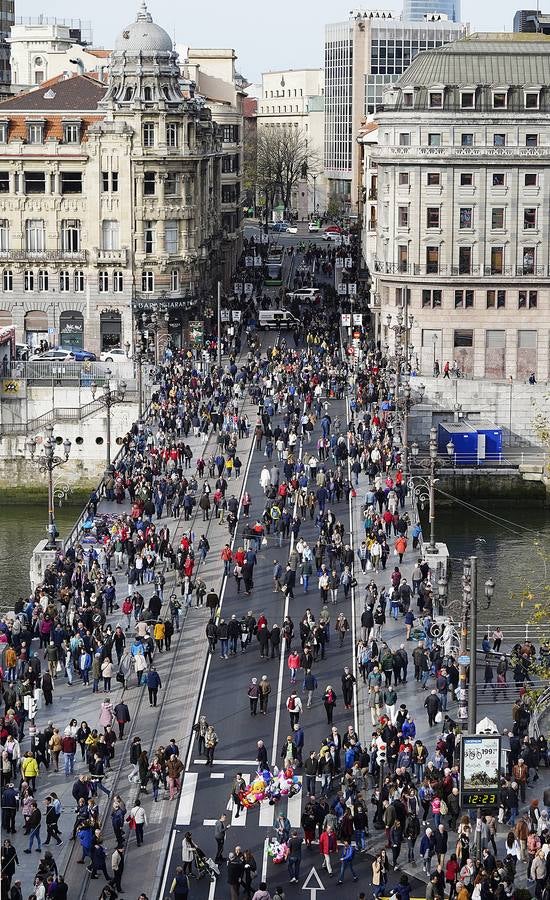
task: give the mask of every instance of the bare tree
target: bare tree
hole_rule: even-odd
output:
[[[258,130],[257,151],[257,186],[259,191],[265,195],[267,212],[272,209],[278,196],[287,216],[290,212],[293,189],[300,180],[304,180],[319,168],[319,161],[311,149],[306,136],[296,128],[277,128],[265,127]]]

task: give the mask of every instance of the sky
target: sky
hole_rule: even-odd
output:
[[[191,2],[175,3],[171,0],[147,0],[154,20],[165,28],[178,43],[196,47],[233,47],[238,55],[237,69],[252,82],[258,81],[262,71],[295,68],[315,68],[323,65],[324,24],[346,20],[351,9],[388,9],[401,11],[401,0],[374,1],[358,6],[347,0],[277,0],[273,3],[244,0],[234,3],[223,0],[196,4]],[[118,32],[135,19],[138,0],[120,0],[114,5],[108,0],[96,0],[92,5],[66,0],[48,0],[47,15],[60,18],[77,17],[91,21],[95,46],[111,47]],[[462,0],[462,19],[471,23],[471,31],[511,31],[514,12],[519,8],[536,8],[536,4],[514,0]],[[16,16],[34,16],[44,14],[44,0],[16,0]],[[545,11],[550,5],[543,1],[540,7]]]

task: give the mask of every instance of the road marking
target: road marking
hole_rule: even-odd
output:
[[[269,804],[269,802],[263,801],[260,806],[259,827],[273,827],[274,819],[275,807]]]
[[[250,767],[257,768],[257,760],[237,760],[215,759],[213,765],[221,765],[233,767]],[[194,765],[206,765],[206,760],[196,759],[193,762]]]
[[[310,891],[310,900],[316,900],[317,891],[324,891],[325,888],[315,867],[312,867],[302,887],[302,891]]]
[[[225,775],[224,773],[217,773],[211,772],[210,774],[210,778],[213,779],[224,779]]]
[[[264,840],[263,856],[262,859],[262,867],[261,880],[266,883],[267,880],[268,856],[267,852],[269,843],[269,837]]]
[[[216,881],[211,881],[209,890],[208,899],[209,900],[214,900],[217,885],[217,881],[215,880]]]
[[[287,816],[292,828],[298,828],[301,824],[301,798],[302,796],[301,791],[288,797]],[[301,785],[302,779],[300,775],[299,780]]]
[[[175,838],[178,833],[173,828],[170,841],[167,857],[166,856],[167,863],[164,867],[164,871],[160,891],[158,896],[164,896],[167,880],[169,876],[170,864],[171,861],[175,843]]]
[[[198,779],[198,773],[187,772],[184,777],[176,818],[176,826],[190,825]]]
[[[219,820],[215,819],[204,819],[203,821],[203,825],[206,826],[215,826],[217,821]]]
[[[236,808],[231,795],[230,797],[227,809],[232,811],[232,818],[231,823],[232,827],[245,827],[247,816],[247,808],[241,808],[238,819],[236,816]],[[250,775],[242,773],[242,776],[247,786],[250,782]]]

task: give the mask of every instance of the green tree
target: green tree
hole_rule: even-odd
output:
[[[262,127],[257,134],[257,158],[256,175],[258,192],[266,197],[266,216],[268,217],[278,199],[283,205],[286,217],[290,214],[293,189],[300,180],[304,180],[319,168],[319,161],[311,149],[306,136],[299,129]]]

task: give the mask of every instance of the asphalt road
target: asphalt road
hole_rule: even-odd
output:
[[[278,813],[283,811],[297,828],[306,799],[303,791],[289,801],[282,799],[278,805],[258,804],[236,819],[231,809],[230,794],[233,777],[239,770],[247,780],[256,773],[257,740],[264,740],[270,761],[279,764],[282,745],[290,731],[286,700],[291,690],[285,652],[280,659],[261,660],[258,642],[254,639],[245,653],[223,661],[217,653],[209,657],[202,684],[194,688],[199,699],[197,716],[202,713],[215,728],[219,739],[213,767],[206,767],[193,740],[187,763],[183,790],[176,814],[171,843],[165,896],[175,867],[181,861],[181,840],[186,829],[192,831],[194,841],[209,855],[215,856],[214,823],[220,813],[227,812],[229,826],[224,855],[238,845],[253,852],[258,868],[256,888],[264,873],[271,891],[279,884],[284,886],[286,900],[304,896],[303,885],[314,865],[325,890],[336,883],[321,871],[318,849],[303,849],[299,884],[290,884],[286,864],[276,865],[265,856],[266,841],[275,834],[273,826]],[[330,730],[321,698],[327,685],[332,684],[339,698],[334,713],[334,722],[342,736],[350,723],[357,728],[356,710],[346,711],[342,701],[341,678],[344,666],[353,666],[354,633],[350,630],[340,650],[333,627],[337,614],[344,611],[351,628],[354,618],[351,597],[345,602],[341,591],[331,619],[331,637],[325,660],[316,662],[313,669],[319,684],[311,709],[304,709],[300,720],[305,732],[304,760],[310,750],[318,750]],[[234,613],[239,618],[251,609],[257,619],[263,611],[270,627],[276,622],[281,625],[286,611],[284,595],[272,593],[272,569],[275,558],[285,567],[290,548],[288,540],[279,548],[277,539],[271,536],[267,547],[260,550],[254,576],[254,588],[250,597],[237,595],[234,577],[227,579],[223,594],[222,614],[227,622]],[[308,606],[318,618],[320,607],[317,579],[313,576],[307,596],[298,582],[289,611],[295,625],[294,646],[301,650],[298,624]],[[250,717],[247,689],[251,676],[259,678],[264,674],[268,675],[272,688],[267,716]],[[261,516],[265,504],[258,477],[266,459],[263,451],[254,450],[245,484],[253,498],[250,517]],[[366,890],[370,882],[370,860],[366,854],[358,854],[355,861],[360,883],[354,885],[348,872],[339,893],[343,898],[357,898],[359,888]],[[228,898],[229,892],[225,867],[222,863],[218,884],[192,881],[192,898]],[[346,543],[349,536],[350,518],[348,505],[344,501],[331,507],[346,528]],[[300,533],[312,546],[317,538],[317,529],[309,517],[302,525]],[[331,400],[329,410],[331,417],[339,416],[344,429],[346,421],[345,401]],[[307,446],[314,447],[321,430],[318,426]],[[236,546],[241,545],[243,521],[238,526]],[[273,334],[263,337],[263,345],[271,343],[277,338]],[[299,676],[298,687],[302,691],[302,680]]]

